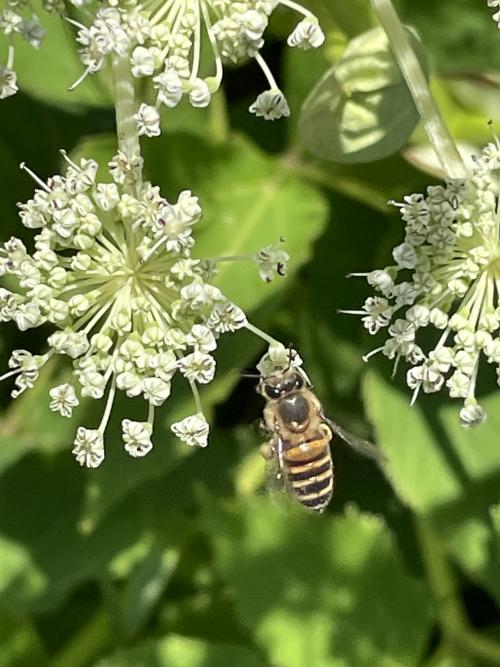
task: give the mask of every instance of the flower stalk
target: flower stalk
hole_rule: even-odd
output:
[[[390,0],[371,0],[372,6],[377,15],[380,22],[386,33],[395,58],[412,96],[425,128],[429,140],[433,147],[444,172],[448,178],[466,178],[467,170],[454,141],[433,98],[425,75],[408,38],[408,34],[400,20]]]
[[[123,153],[129,161],[133,161],[140,157],[140,146],[136,120],[135,118],[136,108],[135,91],[134,82],[127,59],[115,54],[112,59],[112,75],[116,120],[116,127],[119,151]]]

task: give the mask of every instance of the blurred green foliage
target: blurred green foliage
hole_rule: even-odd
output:
[[[365,370],[360,357],[372,346],[357,320],[337,315],[337,309],[360,305],[368,292],[362,281],[346,280],[344,274],[384,265],[401,234],[401,223],[384,202],[420,190],[434,180],[396,154],[365,164],[327,162],[309,155],[297,142],[297,121],[305,98],[329,68],[336,66],[349,39],[376,26],[366,1],[312,1],[329,37],[320,53],[295,53],[280,46],[289,26],[285,11],[274,19],[268,53],[290,102],[291,120],[265,124],[245,111],[261,87],[253,65],[227,71],[225,91],[207,111],[183,107],[164,114],[164,138],[143,142],[147,173],[168,197],[187,187],[199,195],[205,212],[196,247],[200,255],[249,252],[284,235],[291,261],[289,278],[264,286],[248,267],[225,265],[218,278],[226,294],[244,308],[257,325],[299,349],[326,412],[349,430],[376,440],[387,459],[387,474],[339,444],[335,449],[337,493],[328,512],[317,518],[278,504],[263,490],[264,466],[258,454],[259,436],[252,425],[263,409],[251,381],[239,377],[264,352],[250,335],[239,332],[223,342],[218,351],[218,376],[202,397],[213,423],[209,449],[194,452],[173,442],[165,425],[187,412],[189,396],[178,386],[162,412],[154,450],[146,459],[132,460],[121,449],[118,423],[134,409],[127,400],[117,404],[108,432],[106,461],[98,471],[80,471],[69,453],[75,425],[93,422],[100,407],[88,402],[67,422],[49,412],[47,389],[66,368],[50,365],[32,392],[12,404],[6,386],[1,386],[0,465],[0,667],[483,667],[500,664],[500,401],[493,380],[483,389],[490,420],[474,432],[459,429],[455,405],[424,396],[412,409],[401,378],[390,383],[384,362]],[[43,178],[60,170],[58,148],[104,159],[114,150],[113,119],[107,75],[91,77],[71,94],[65,89],[81,74],[76,55],[70,58],[71,28],[52,22],[46,44],[36,56],[20,47],[16,64],[23,93],[0,104],[0,195],[2,203],[2,238],[26,234],[17,220],[15,201],[28,199],[33,186],[16,166],[24,160]],[[417,28],[431,67],[433,89],[456,139],[476,147],[490,138],[486,120],[500,110],[500,40],[485,2],[402,0],[397,4],[405,22]],[[378,120],[382,137],[400,112],[412,119],[383,155],[408,142],[415,114],[399,81],[398,103],[391,97]],[[9,325],[2,328],[0,355],[4,367],[11,349],[19,346],[17,332]],[[43,347],[44,332],[33,331],[26,346],[35,351]],[[376,67],[365,74],[376,82],[382,73]],[[423,142],[421,127],[416,129],[412,141]],[[381,156],[368,150],[366,160]],[[380,62],[391,61],[386,49]]]

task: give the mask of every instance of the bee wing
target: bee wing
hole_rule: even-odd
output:
[[[268,465],[267,490],[274,503],[279,507],[281,511],[291,516],[301,516],[307,510],[300,505],[292,489],[284,462],[282,453],[283,453],[284,442],[277,433],[270,441],[263,446],[267,451],[265,457]]]
[[[340,426],[335,422],[322,415],[322,418],[332,431],[337,435],[355,451],[359,454],[374,460],[381,466],[385,464],[386,460],[384,455],[374,444],[347,431]]]

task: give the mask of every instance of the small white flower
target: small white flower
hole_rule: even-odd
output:
[[[264,354],[256,366],[257,370],[262,377],[267,377],[277,372],[285,370],[289,368],[300,368],[303,362],[297,351],[278,342],[269,345],[268,351]]]
[[[258,96],[254,103],[249,107],[249,111],[258,117],[262,117],[266,120],[275,120],[284,117],[288,117],[290,114],[289,106],[283,93],[277,89],[269,89],[258,95]]]
[[[34,16],[31,20],[23,21],[21,30],[21,34],[24,39],[32,46],[37,49],[40,48],[46,33],[46,31],[36,18]]]
[[[153,50],[145,48],[142,46],[137,46],[133,51],[131,57],[131,69],[133,76],[138,78],[143,77],[151,76],[155,69],[155,59]]]
[[[156,76],[153,80],[155,87],[158,91],[158,101],[166,106],[170,108],[177,106],[181,99],[183,93],[181,80],[178,74],[174,69],[170,69]]]
[[[139,176],[142,172],[143,164],[143,158],[139,156],[135,156],[131,158],[119,150],[117,154],[109,164],[109,172],[116,184],[120,185],[133,184],[139,180]]]
[[[429,315],[429,319],[430,323],[434,325],[438,329],[445,329],[448,324],[449,319],[446,313],[435,307],[431,309]]]
[[[480,424],[485,421],[487,416],[484,410],[477,403],[473,402],[463,407],[460,412],[460,421],[461,425],[465,428],[469,428]]]
[[[17,32],[21,32],[22,28],[23,22],[22,16],[8,8],[7,8],[2,12],[0,14],[0,31],[4,33],[2,34],[9,35]]]
[[[14,95],[18,92],[17,80],[15,72],[11,69],[7,67],[0,65],[0,99],[4,99]]]
[[[14,312],[13,317],[17,327],[21,331],[25,331],[31,328],[34,328],[38,326],[43,322],[43,318],[39,306],[35,301],[27,304],[20,304]]]
[[[394,259],[400,268],[404,268],[409,269],[415,268],[417,257],[414,247],[407,243],[402,243],[393,250],[393,255]]]
[[[431,363],[413,367],[407,371],[407,384],[412,390],[422,386],[424,393],[434,393],[440,390],[444,381],[444,377],[435,364]]]
[[[487,0],[487,3],[488,7],[493,8],[500,8],[500,2],[497,0]],[[497,23],[499,28],[500,28],[500,10],[498,11],[492,15],[492,19]]]
[[[371,334],[376,333],[380,328],[385,327],[389,324],[392,314],[392,310],[387,299],[379,297],[368,297],[363,306],[363,310],[367,312],[367,315],[362,318],[362,322]]]
[[[245,326],[247,322],[247,318],[243,311],[234,304],[230,302],[226,302],[224,303],[216,303],[213,308],[207,322],[207,326],[212,329],[218,334],[237,331],[236,330]]]
[[[79,405],[79,401],[76,395],[74,387],[68,383],[63,384],[53,388],[48,392],[52,400],[50,403],[50,409],[55,412],[59,412],[63,417],[71,417],[73,408]]]
[[[390,275],[387,271],[383,270],[374,270],[368,274],[367,279],[368,284],[381,292],[386,296],[391,291],[394,285],[394,282]]]
[[[143,379],[142,384],[144,398],[154,406],[161,406],[170,395],[171,390],[170,383],[155,377]]]
[[[197,413],[197,414],[189,416],[180,421],[173,424],[170,427],[173,433],[183,442],[191,446],[206,447],[208,443],[209,425],[202,413]]]
[[[54,221],[53,228],[54,232],[64,239],[68,239],[72,237],[79,223],[78,217],[73,210],[68,208],[54,211],[53,216]]]
[[[306,16],[295,28],[288,38],[287,42],[290,47],[297,47],[305,50],[319,47],[325,42],[325,36],[317,21]]]
[[[203,80],[199,78],[190,83],[189,98],[190,103],[194,107],[200,108],[207,107],[211,100],[211,94],[207,83]]]
[[[72,452],[80,465],[90,468],[96,468],[101,464],[105,457],[103,437],[101,433],[97,430],[88,429],[83,427],[79,427],[76,436]]]
[[[290,256],[277,245],[270,245],[259,250],[256,260],[258,264],[260,277],[266,282],[270,282],[277,276],[283,277],[286,276],[287,270],[287,264]]]
[[[116,207],[120,200],[120,196],[117,185],[114,183],[105,183],[107,184],[98,183],[96,187],[94,198],[98,206],[104,211],[111,211]]]
[[[215,338],[211,330],[206,325],[195,324],[185,339],[186,344],[195,348],[204,354],[215,350],[217,346]]]
[[[178,367],[181,372],[188,380],[203,384],[209,383],[213,378],[215,373],[216,363],[212,356],[196,350],[196,351],[178,360]]]
[[[136,121],[139,135],[144,135],[149,137],[158,136],[161,134],[160,125],[160,115],[155,107],[142,103],[134,117]]]
[[[466,398],[468,394],[471,382],[470,377],[462,372],[457,370],[451,376],[447,381],[446,385],[448,388],[450,397],[455,398]]]
[[[247,40],[252,41],[257,41],[261,39],[262,35],[266,28],[268,23],[267,17],[264,14],[253,9],[249,9],[239,16],[240,25]]]
[[[117,388],[125,392],[128,397],[131,398],[138,396],[143,392],[143,381],[140,375],[137,373],[129,371],[118,372],[116,379]]]
[[[150,452],[153,446],[151,441],[152,425],[147,422],[140,422],[124,419],[122,422],[122,435],[125,445],[125,449],[132,457],[140,457],[144,456]]]
[[[430,313],[429,309],[425,306],[419,305],[415,305],[408,309],[406,315],[406,319],[411,322],[417,327],[426,327],[429,321]]]

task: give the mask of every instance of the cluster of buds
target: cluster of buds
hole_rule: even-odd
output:
[[[154,87],[156,99],[155,105],[141,104],[136,116],[140,134],[155,136],[160,134],[159,113],[162,106],[173,108],[186,96],[194,107],[206,107],[221,84],[224,60],[235,63],[253,57],[261,68],[267,80],[269,88],[259,95],[250,108],[251,112],[270,120],[289,115],[289,108],[285,98],[260,52],[264,43],[263,35],[271,13],[280,4],[291,7],[304,16],[287,40],[290,46],[305,49],[318,47],[324,42],[324,36],[314,15],[291,0],[245,0],[234,2],[227,0],[146,0],[139,5],[133,0],[125,3],[109,0],[98,4],[93,22],[89,27],[71,20],[78,28],[77,40],[81,46],[80,57],[86,68],[83,76],[102,69],[109,55],[127,59],[133,76],[140,79],[150,79]],[[213,70],[209,72],[202,72],[202,47],[209,50]]]
[[[49,323],[54,329],[48,338],[48,351],[38,357],[23,349],[13,351],[5,378],[15,376],[14,398],[33,385],[43,365],[54,355],[64,355],[72,365],[74,381],[50,389],[51,409],[68,418],[83,396],[105,401],[101,423],[95,428],[79,427],[72,452],[80,464],[96,468],[104,458],[104,434],[117,390],[131,398],[141,397],[148,407],[145,421],[122,420],[124,448],[131,456],[140,457],[151,451],[154,411],[170,397],[172,376],[179,372],[191,386],[197,412],[170,426],[174,434],[187,444],[205,447],[209,429],[202,410],[198,387],[212,381],[217,366],[213,355],[221,335],[245,327],[258,334],[240,309],[209,282],[218,259],[202,261],[191,256],[194,244],[192,230],[202,216],[198,199],[189,191],[182,191],[175,203],[169,203],[150,182],[141,182],[142,159],[129,159],[120,153],[109,163],[110,182],[95,182],[98,166],[94,160],[83,160],[77,165],[64,155],[69,165],[65,176],[53,176],[45,183],[25,168],[40,185],[31,200],[21,206],[20,218],[26,227],[37,230],[34,240],[35,251],[31,255],[21,240],[12,237],[0,250],[0,274],[8,275],[16,290],[0,289],[0,321],[13,321],[21,331]],[[276,264],[272,272],[270,248],[245,257],[254,259],[264,279],[283,272],[284,252],[275,249]]]
[[[36,49],[41,46],[45,32],[36,15],[31,12],[31,7],[27,0],[6,0],[4,8],[0,13],[0,31],[10,43],[6,64],[0,64],[0,100],[14,95],[18,90],[16,74],[14,70],[14,62],[15,52],[13,43],[16,36],[23,39]],[[44,0],[43,5],[45,9],[50,10],[56,8],[51,0]],[[29,16],[26,10],[30,9]]]
[[[367,298],[361,311],[343,311],[361,315],[364,325],[371,335],[384,328],[388,335],[384,345],[369,353],[366,358],[379,351],[397,364],[403,358],[411,366],[407,372],[407,384],[413,391],[413,401],[420,390],[430,393],[446,389],[451,397],[465,400],[459,415],[462,425],[467,427],[483,422],[486,416],[475,395],[479,367],[482,361],[495,364],[500,383],[500,219],[497,188],[500,165],[500,145],[498,141],[488,145],[475,160],[470,179],[446,181],[445,185],[428,187],[426,193],[407,196],[398,206],[405,225],[405,240],[393,250],[394,265],[366,274],[352,274],[365,276],[378,295]],[[433,328],[438,331],[435,346],[429,351],[423,350],[423,340],[429,340]]]

